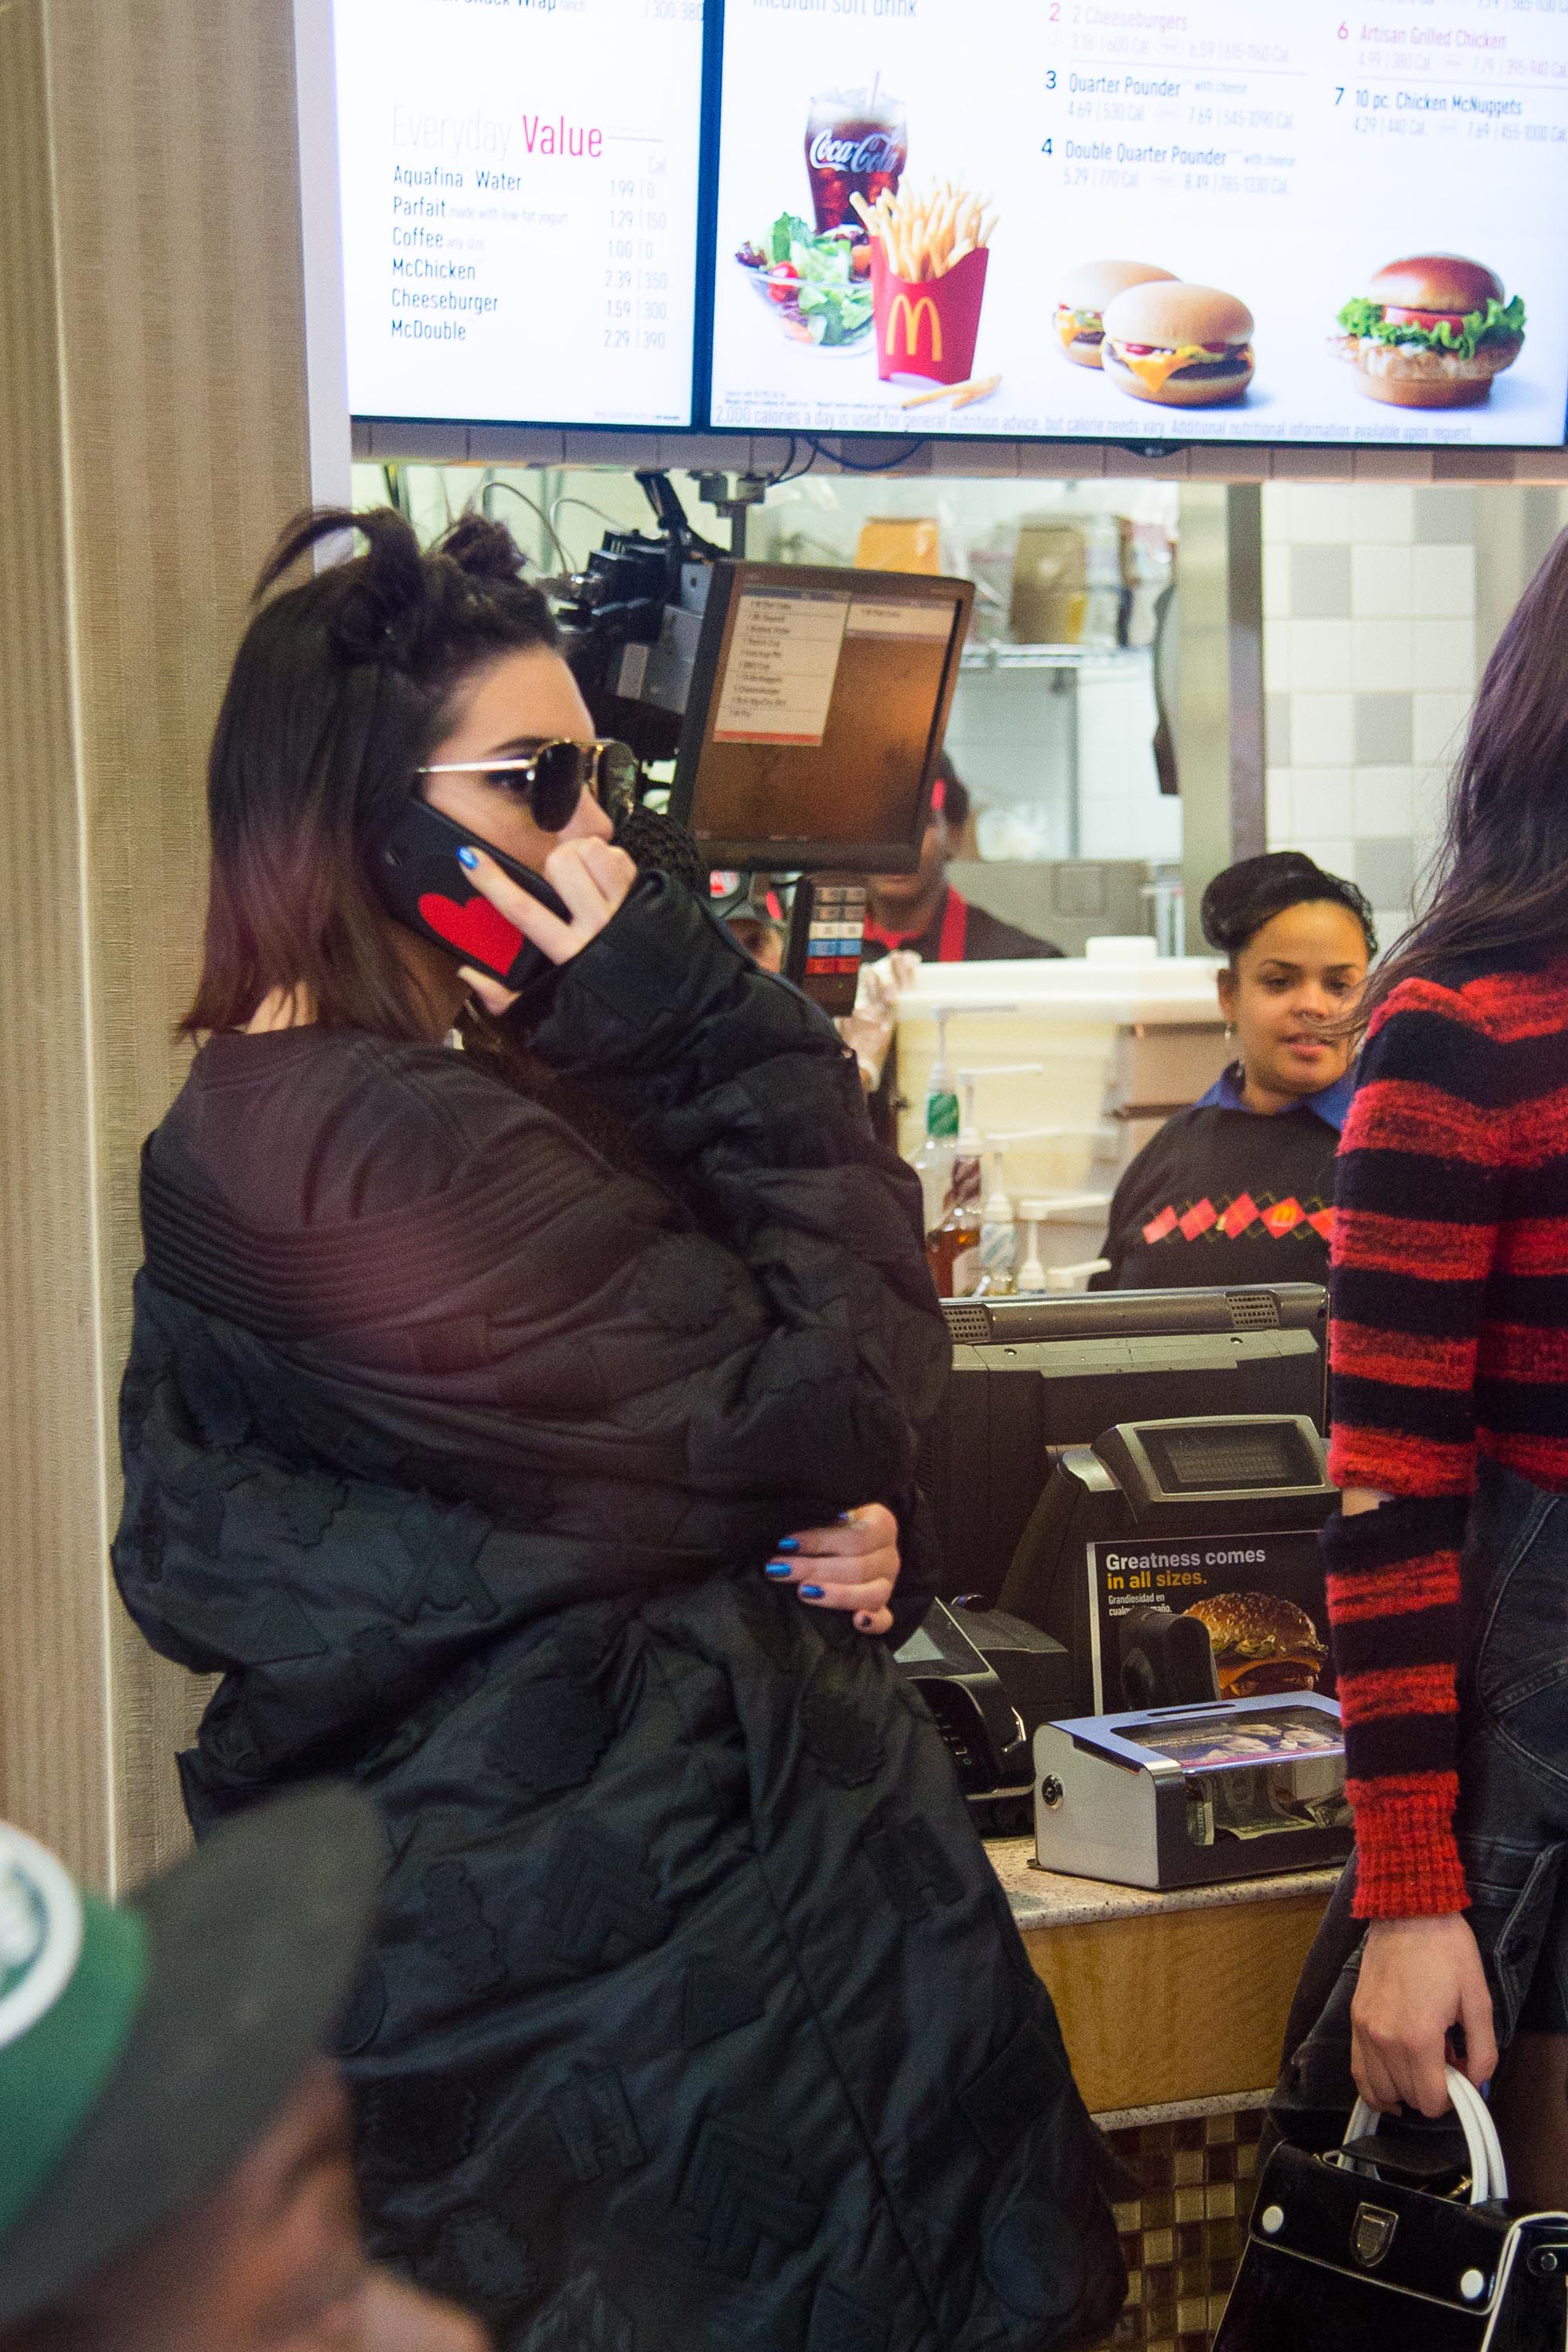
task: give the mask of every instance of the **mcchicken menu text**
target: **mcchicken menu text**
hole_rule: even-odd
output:
[[[1568,363],[1568,0],[1292,0],[1288,7],[1215,0],[726,0],[711,420],[716,427],[836,432],[1524,445],[1563,441]]]
[[[334,0],[350,407],[358,415],[423,418],[685,425],[690,417],[703,0]]]

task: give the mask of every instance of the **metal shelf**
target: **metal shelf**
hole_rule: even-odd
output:
[[[961,656],[961,668],[965,671],[1016,670],[1048,670],[1079,671],[1088,668],[1132,667],[1148,663],[1150,647],[1088,647],[1078,645],[1041,645],[983,642],[967,646]]]

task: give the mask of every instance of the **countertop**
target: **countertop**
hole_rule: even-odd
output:
[[[1326,1901],[1340,1874],[1337,1868],[1292,1872],[1212,1885],[1161,1892],[1039,1870],[1034,1864],[1034,1841],[1029,1837],[986,1841],[986,1847],[1019,1928],[1026,1932],[1058,1926],[1095,1924],[1121,1918],[1145,1918],[1181,1911],[1275,1904],[1310,1895]]]

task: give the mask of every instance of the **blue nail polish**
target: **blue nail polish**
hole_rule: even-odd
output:
[[[784,1561],[774,1560],[767,1564],[765,1572],[769,1577],[777,1580],[789,1577],[792,1572],[789,1564]]]
[[[467,845],[460,845],[456,853],[459,864],[466,869],[472,870],[477,868],[478,859],[475,851]]]
[[[775,1549],[780,1554],[792,1555],[798,1553],[800,1549],[799,1541],[791,1536],[778,1540]]]
[[[836,1523],[842,1526],[850,1524],[854,1522],[857,1515],[854,1510],[846,1510],[837,1514]]]
[[[826,1597],[824,1588],[816,1585],[802,1585],[799,1589],[801,1596],[805,1599],[818,1600]]]

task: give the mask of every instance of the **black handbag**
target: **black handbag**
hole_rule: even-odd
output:
[[[1260,2183],[1243,2256],[1213,2352],[1563,2352],[1568,2343],[1568,2212],[1514,2214],[1508,2206],[1506,2172],[1489,2113],[1471,2084],[1450,2070],[1448,2082],[1468,2155],[1468,2171],[1447,2195],[1417,2184],[1389,2142],[1380,2167],[1375,2115],[1359,2103],[1342,2147],[1319,2156],[1283,2145],[1270,2158]]]

